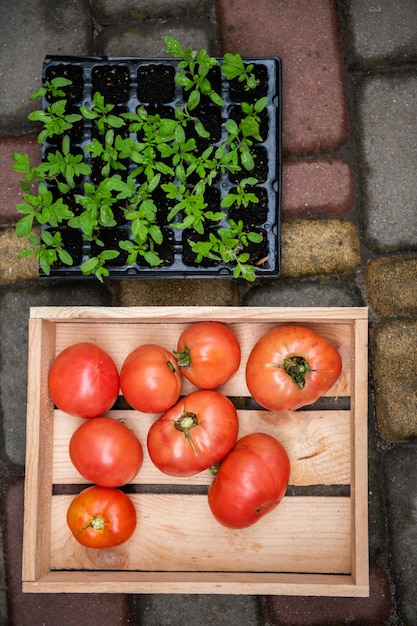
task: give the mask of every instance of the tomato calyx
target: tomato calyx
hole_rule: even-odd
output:
[[[279,366],[286,371],[296,385],[300,390],[304,389],[306,383],[305,376],[312,371],[307,361],[303,357],[299,356],[292,356],[284,358],[283,364]]]
[[[173,373],[177,372],[176,371],[176,367],[172,362],[168,360],[167,362],[167,366],[169,370]]]
[[[177,361],[179,367],[190,367],[191,365],[191,356],[189,348],[185,344],[183,351],[173,351],[174,356],[176,357]]]
[[[105,521],[102,515],[101,514],[97,514],[92,516],[87,525],[79,530],[78,533],[79,534],[85,530],[89,529],[87,528],[92,528],[94,531],[99,532],[103,531],[105,526]]]
[[[199,424],[198,416],[194,412],[188,411],[184,411],[180,416],[174,423],[175,429],[183,433],[193,452],[196,453],[195,446],[189,431],[193,428]]]

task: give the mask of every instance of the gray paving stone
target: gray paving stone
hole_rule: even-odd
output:
[[[368,0],[350,0],[348,4],[352,23],[354,50],[359,57],[365,60],[380,63],[387,59],[393,59],[398,62],[415,57],[417,50],[417,14],[415,0],[379,0],[375,3]]]
[[[227,625],[252,626],[260,623],[258,613],[258,599],[252,596],[196,595],[156,595],[148,596],[136,596],[138,614],[140,626],[177,626],[181,625],[194,626],[223,626]]]
[[[28,97],[41,85],[41,73],[43,60],[47,54],[64,55],[83,55],[92,53],[91,40],[91,27],[88,0],[56,0],[52,3],[45,0],[33,0],[23,11],[21,3],[0,1],[1,12],[1,33],[2,41],[0,61],[0,132],[33,132],[33,123],[27,120],[27,114],[39,104],[28,102]]]
[[[108,290],[103,286],[90,283],[61,284],[48,287],[29,283],[25,286],[9,288],[5,292],[0,291],[0,409],[3,416],[3,432],[6,456],[14,463],[23,465],[25,460],[25,448],[27,364],[28,336],[27,330],[30,306],[56,306],[83,305],[112,306],[111,298]]]
[[[414,443],[409,445],[396,446],[385,453],[384,469],[388,507],[388,517],[391,540],[391,551],[397,600],[402,621],[401,623],[410,625],[417,624],[417,603],[416,582],[417,560],[417,447]]]
[[[96,37],[96,50],[99,55],[105,55],[160,58],[168,57],[164,40],[167,35],[179,40],[186,47],[191,47],[195,49],[205,49],[211,54],[217,54],[215,32],[210,22],[203,20],[168,20],[161,22],[156,20],[143,23],[130,24],[127,28],[126,24],[115,24],[104,29]]]
[[[122,21],[131,21],[142,22],[147,19],[158,18],[176,18],[186,16],[202,16],[214,18],[215,4],[215,0],[159,0],[156,2],[153,0],[120,0],[116,3],[112,0],[91,0],[91,7],[94,17],[100,24],[105,25],[113,24]]]
[[[364,306],[361,296],[355,285],[347,281],[328,280],[284,281],[276,280],[269,282],[265,281],[260,285],[251,287],[242,297],[242,306],[300,307],[341,307]]]
[[[362,138],[363,162],[362,175],[363,204],[362,209],[366,241],[371,248],[379,252],[402,249],[415,249],[417,240],[417,187],[415,183],[415,173],[417,166],[417,136],[415,130],[415,114],[417,107],[417,73],[405,73],[397,75],[372,76],[364,80],[359,97],[359,112],[363,129]]]

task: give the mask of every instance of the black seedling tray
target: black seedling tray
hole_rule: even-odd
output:
[[[241,177],[256,176],[260,181],[256,187],[265,199],[265,208],[249,225],[251,230],[262,230],[266,247],[256,263],[256,277],[278,277],[281,271],[281,181],[282,159],[282,71],[281,60],[277,57],[265,58],[243,58],[244,63],[253,63],[257,72],[265,77],[265,89],[261,85],[252,92],[242,91],[241,85],[228,82],[219,70],[217,79],[220,83],[218,89],[225,106],[210,105],[206,107],[210,115],[212,111],[218,118],[218,133],[211,145],[219,145],[227,135],[225,122],[239,110],[241,101],[253,102],[266,95],[269,102],[263,114],[265,118],[263,141],[254,147],[259,153],[255,163],[264,162],[265,170],[261,177],[254,171],[245,171]],[[106,103],[113,103],[118,110],[134,112],[142,105],[172,110],[187,99],[188,94],[174,84],[174,75],[179,63],[171,59],[142,59],[127,57],[84,57],[46,56],[42,72],[43,84],[56,76],[65,76],[74,82],[67,97],[68,106],[76,109],[83,105],[90,106],[94,92],[106,93]],[[163,228],[170,245],[170,251],[163,265],[152,267],[145,265],[108,265],[111,279],[146,278],[181,278],[192,277],[223,278],[232,277],[233,266],[222,263],[208,266],[197,265],[188,259],[186,253],[188,232],[170,227],[169,223]],[[44,278],[84,277],[80,268],[81,264],[89,258],[91,245],[89,241],[83,240],[79,264],[71,266],[52,266],[49,277],[40,272]],[[73,130],[72,148],[81,150],[92,141],[92,122],[84,118]],[[215,210],[220,210],[220,201],[237,182],[236,175],[223,175],[213,186],[213,198],[218,204]],[[125,238],[133,238],[128,224],[120,224],[116,230]],[[153,86],[152,93],[147,90],[144,78],[147,72],[152,72]],[[60,149],[60,145],[46,142],[42,146],[43,158],[49,148]],[[82,193],[84,183],[92,178],[86,177],[77,183],[77,192]],[[91,165],[91,154],[84,151],[85,161]],[[51,102],[43,97],[43,109],[47,108]],[[128,166],[132,169],[137,165],[132,163]],[[225,220],[217,225],[227,225]],[[121,262],[116,259],[110,263]]]

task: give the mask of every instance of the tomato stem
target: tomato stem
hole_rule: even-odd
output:
[[[304,389],[305,385],[305,376],[312,371],[307,361],[303,357],[299,356],[294,356],[285,358],[283,364],[279,367],[283,368],[300,390]]]
[[[196,414],[188,411],[184,411],[180,416],[174,423],[174,427],[179,431],[183,433],[189,444],[192,449],[193,453],[196,453],[195,447],[189,431],[193,428],[198,425],[198,418]]]

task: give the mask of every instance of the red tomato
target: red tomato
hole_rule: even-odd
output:
[[[228,327],[221,323],[213,321],[203,321],[192,324],[185,329],[180,336],[175,354],[184,376],[193,384],[202,389],[214,389],[226,383],[239,368],[241,356],[240,345],[235,335]]]
[[[54,360],[49,372],[49,390],[51,398],[56,407],[71,415],[83,418],[91,418],[101,416],[112,407],[119,395],[119,375],[114,361],[104,350],[94,343],[84,342],[67,347]]]
[[[147,413],[157,413],[165,411],[176,403],[180,396],[182,385],[182,375],[173,354],[163,347],[155,344],[146,344],[138,347],[128,355],[123,364],[120,375],[120,381],[122,392],[127,402],[136,410]]]
[[[167,474],[174,476],[187,476],[195,474],[217,463],[225,457],[235,444],[239,428],[237,412],[231,401],[219,392],[210,390],[200,390],[191,393],[183,398],[152,425],[148,433],[147,444],[150,457],[158,469]]]
[[[131,481],[137,474],[142,466],[143,458],[142,446],[133,431],[121,422],[107,417],[99,417],[83,423],[72,435],[69,446],[69,454],[74,465],[81,475],[89,481],[105,487],[119,487]]]
[[[124,493],[118,489],[95,486],[91,486],[78,494],[71,503],[67,512],[67,523],[75,539],[84,546],[92,548],[105,548],[120,545],[131,537],[136,527],[136,510],[130,498]]]
[[[221,464],[218,472],[209,488],[208,495],[208,502],[212,513],[218,522],[227,527],[236,529],[244,528],[253,524],[276,507],[284,496],[288,485],[290,470],[290,462],[285,449],[279,441],[272,436],[262,433],[254,433],[243,437],[237,442],[234,448]]]
[[[324,338],[308,328],[300,326],[286,325],[277,327],[266,333],[256,344],[250,354],[246,368],[246,382],[252,396],[262,406],[271,410],[282,411],[293,410],[314,402],[322,395],[331,388],[339,377],[342,369],[341,357],[337,349]]]

